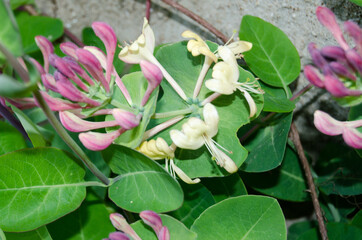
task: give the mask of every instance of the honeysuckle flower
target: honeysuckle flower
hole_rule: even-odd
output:
[[[166,80],[167,80],[181,98],[186,101],[187,97],[182,89],[172,77],[163,67],[153,55],[155,45],[155,41],[154,34],[146,18],[144,19],[143,29],[141,34],[136,41],[129,45],[124,46],[119,54],[119,58],[123,61],[127,63],[134,64],[139,64],[143,60],[149,61],[157,66],[161,71]]]
[[[202,54],[202,55],[206,56],[207,59],[205,61],[211,60],[216,63],[217,62],[217,58],[215,54],[212,52],[211,51],[208,46],[203,40],[200,36],[193,32],[188,30],[186,30],[180,35],[185,38],[190,38],[192,39],[188,41],[187,46],[188,51],[194,56],[198,56]]]
[[[195,184],[200,182],[200,178],[193,179],[193,180],[188,176],[178,167],[176,165],[173,159],[175,158],[174,153],[176,148],[173,146],[169,147],[165,140],[161,138],[157,138],[156,140],[152,139],[151,140],[142,142],[140,146],[136,149],[139,151],[154,160],[166,159],[165,160],[165,167],[168,172],[176,179],[176,175],[183,181],[186,183],[191,184]]]
[[[134,128],[138,126],[140,122],[140,119],[142,115],[137,115],[137,116],[133,113],[120,109],[114,109],[112,112],[116,122],[124,129],[128,130]]]
[[[229,173],[237,172],[238,168],[232,159],[227,155],[220,149],[217,147],[223,148],[212,139],[216,135],[218,131],[218,127],[219,117],[216,108],[212,104],[208,103],[204,106],[203,113],[204,120],[194,117],[189,118],[187,122],[183,124],[181,131],[177,130],[171,130],[170,133],[171,138],[175,145],[181,148],[195,150],[205,145],[211,154],[213,160],[215,160],[218,165],[225,168]]]
[[[148,81],[148,85],[145,93],[141,102],[141,105],[144,106],[147,102],[149,98],[152,93],[160,84],[163,78],[163,75],[160,69],[156,65],[151,63],[147,61],[142,60],[140,63],[140,66],[143,74],[147,80]]]
[[[131,227],[123,216],[117,213],[113,213],[109,216],[114,227],[118,230],[123,232],[116,232],[109,234],[109,238],[103,240],[122,240],[131,239],[127,237],[130,236],[134,240],[141,240],[137,233]],[[140,212],[140,217],[144,223],[152,227],[156,234],[159,240],[170,240],[170,235],[169,231],[167,227],[162,225],[162,220],[158,214],[149,210]]]
[[[331,117],[331,116],[324,112],[317,110],[314,114],[314,124],[318,130],[327,135],[334,136],[342,134],[343,138],[347,145],[357,149],[362,149],[362,133],[356,129],[359,127],[362,127],[362,120],[348,121],[339,121]]]
[[[113,121],[93,122],[84,120],[79,117],[73,113],[68,111],[60,111],[59,113],[59,117],[61,122],[66,129],[73,132],[81,132],[102,128],[118,126],[119,125],[118,121],[114,120]]]
[[[213,71],[212,75],[213,79],[208,80],[204,83],[209,90],[222,94],[229,95],[238,90],[242,92],[248,103],[250,110],[249,116],[251,117],[255,115],[257,110],[255,102],[249,93],[252,92],[257,94],[261,94],[263,92],[259,89],[255,89],[256,85],[255,86],[255,82],[251,82],[247,81],[243,83],[238,82],[239,76],[239,68],[234,54],[228,47],[224,46],[220,46],[218,49],[218,53],[223,60],[223,62],[219,62],[213,67]]]
[[[89,149],[95,151],[100,151],[105,149],[112,144],[112,142],[116,139],[123,133],[127,130],[122,128],[121,129],[113,131],[113,132],[106,133],[90,132],[86,132],[80,133],[78,137],[84,146]]]
[[[49,71],[49,56],[54,53],[54,48],[51,42],[46,38],[42,36],[36,36],[35,39],[35,41],[37,45],[40,49],[42,53],[44,61],[44,69],[47,74]]]

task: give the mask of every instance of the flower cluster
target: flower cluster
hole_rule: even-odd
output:
[[[309,65],[305,66],[304,71],[305,76],[314,86],[325,89],[335,97],[340,98],[353,96],[358,97],[362,96],[361,73],[362,75],[362,29],[355,23],[351,21],[344,22],[344,29],[353,40],[355,44],[354,48],[350,47],[347,43],[332,11],[324,7],[317,7],[316,14],[318,19],[333,35],[340,46],[326,46],[318,50],[315,43],[310,43],[308,47],[309,52],[316,67]],[[362,134],[357,128],[362,126],[361,121],[347,121],[343,122],[336,120],[326,113],[317,110],[314,114],[314,124],[318,130],[325,134],[333,136],[342,134],[344,141],[350,146],[358,149],[362,148]]]
[[[307,79],[315,86],[320,88],[324,88],[335,97],[339,98],[349,96],[361,96],[362,94],[361,78],[362,70],[362,29],[355,23],[351,21],[346,21],[344,24],[344,29],[355,42],[355,47],[353,48],[348,45],[345,39],[332,11],[324,7],[318,7],[316,13],[318,20],[331,32],[340,46],[326,46],[319,50],[317,48],[316,43],[310,43],[308,47],[309,52],[316,67],[309,65],[305,66],[304,73]]]
[[[110,219],[114,227],[120,231],[110,233],[108,238],[102,240],[141,240],[137,233],[131,227],[123,216],[117,213],[113,213],[110,215]],[[165,226],[163,226],[162,220],[158,214],[152,211],[147,210],[140,213],[140,217],[144,223],[151,227],[155,231],[156,235],[159,240],[170,240],[170,234],[168,228]]]

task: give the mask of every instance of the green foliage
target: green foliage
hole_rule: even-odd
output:
[[[7,75],[1,74],[0,77],[0,85],[2,86],[0,89],[0,96],[7,97],[24,97],[28,95],[29,95],[29,93],[37,88],[37,83],[35,82],[24,83],[16,80]]]
[[[251,239],[256,240],[260,239],[281,240],[286,239],[286,229],[284,217],[280,207],[276,200],[268,197],[247,195],[228,199],[216,204],[204,211],[194,223],[191,228],[191,230],[198,234],[198,239],[202,240],[206,239],[210,240],[217,239],[242,239],[246,240]]]
[[[75,211],[56,221],[47,225],[48,228],[53,240],[61,240],[65,239],[70,240],[81,240],[85,239],[90,240],[98,240],[107,237],[110,232],[114,231],[114,228],[109,218],[109,212],[106,205],[101,201],[91,192],[87,196],[86,200],[82,204],[80,208]]]
[[[362,230],[352,225],[347,224],[343,223],[336,223],[330,222],[332,223],[327,223],[327,228],[328,236],[330,240],[350,239],[354,239],[356,240],[361,239],[362,234]],[[306,232],[300,236],[297,240],[319,240],[320,238],[320,234],[317,228],[315,228]]]
[[[362,211],[359,211],[354,217],[351,222],[351,224],[361,229],[362,229]]]
[[[2,217],[0,220],[0,227],[5,231],[27,231],[35,229],[56,219],[76,209],[80,205],[84,198],[86,192],[83,179],[84,175],[84,171],[80,166],[76,164],[71,156],[60,150],[53,148],[32,148],[17,151],[0,156],[0,214]]]
[[[355,3],[357,5],[362,7],[362,0],[348,0],[351,2]]]
[[[34,4],[35,2],[35,0],[10,0],[10,5],[12,10],[13,8],[13,10],[18,8],[19,7],[23,5],[30,4]]]
[[[35,36],[41,35],[45,37],[50,41],[54,41],[59,38],[63,35],[63,23],[58,19],[53,18],[44,16],[32,16],[25,12],[18,12],[16,15],[16,20],[19,26],[20,33],[25,54],[26,53],[30,53],[34,52],[38,50],[38,48],[35,42]]]
[[[246,149],[250,152],[245,162],[241,167],[241,170],[247,172],[264,172],[275,168],[279,166],[283,159],[287,140],[290,127],[292,120],[292,113],[288,114],[278,115],[256,131],[253,136],[248,139],[244,145]],[[248,126],[246,129],[239,132],[239,135],[250,129],[253,125]],[[266,161],[266,156],[268,156]]]
[[[121,146],[113,145],[104,151],[103,150],[104,158],[108,163],[113,173],[119,174],[114,183],[109,188],[109,198],[120,207],[129,211],[136,212],[140,212],[144,210],[152,210],[156,212],[163,212],[175,210],[181,206],[183,199],[183,195],[182,190],[178,182],[171,177],[161,166],[144,155],[134,150]]]
[[[214,204],[216,204],[212,194],[201,184],[193,184],[191,185],[184,183],[181,184],[185,195],[183,204],[180,208],[174,211],[169,214],[179,220],[187,226],[185,227],[190,227],[203,211]]]
[[[317,227],[317,223],[313,221],[304,221],[302,222],[298,222],[291,225],[288,229],[288,240],[297,240],[299,236],[311,229]]]
[[[247,15],[242,18],[239,36],[241,40],[244,40],[252,43],[254,47],[249,51],[244,53],[245,57],[244,58],[251,70],[264,82],[272,86],[281,87],[285,90],[287,98],[290,98],[289,90],[287,86],[295,80],[300,73],[301,68],[299,55],[295,47],[285,34],[280,29],[269,23],[257,17]]]
[[[163,225],[167,227],[169,229],[170,233],[170,239],[175,240],[195,240],[197,236],[196,234],[188,229],[180,222],[172,217],[171,217],[167,215],[160,214],[160,216],[162,220]],[[141,239],[146,240],[155,240],[159,239],[156,236],[156,235],[152,229],[141,221],[137,221],[131,225],[132,227],[141,238]]]
[[[36,229],[32,231],[17,233],[6,233],[7,240],[52,240],[52,238],[49,233],[46,227],[44,226],[41,227]]]
[[[216,202],[219,202],[228,198],[233,197],[244,195],[248,194],[245,186],[239,175],[236,173],[229,176],[224,177],[206,178],[202,179],[202,184],[205,185],[212,194]]]
[[[268,112],[290,112],[294,110],[295,106],[294,102],[290,101],[287,97],[286,93],[280,88],[270,86],[262,82],[260,82],[260,84],[265,93],[264,94],[264,106],[263,111]],[[291,97],[291,92],[289,88],[287,88],[289,93],[287,94]]]
[[[0,1],[0,21],[2,26],[0,30],[0,43],[6,48],[15,56],[17,57],[22,55],[23,54],[23,50],[20,36],[18,26],[16,22],[13,14],[10,8],[5,1]],[[0,62],[5,59],[4,55],[0,52]]]
[[[17,131],[14,127],[7,123],[3,122],[0,121],[0,155],[2,155],[6,153],[21,149],[26,147],[26,144],[24,139],[20,132]]]
[[[305,201],[309,199],[309,194],[306,192],[307,186],[306,182],[304,178],[301,166],[300,166],[297,154],[288,146],[286,150],[282,165],[274,170],[264,173],[243,173],[242,176],[247,185],[260,192],[264,194],[272,196],[280,199],[292,201]]]

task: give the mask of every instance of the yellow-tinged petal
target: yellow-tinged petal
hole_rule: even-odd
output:
[[[186,183],[191,184],[196,184],[200,182],[200,179],[198,178],[193,179],[193,180],[188,176],[178,167],[173,163],[173,160],[171,160],[171,167],[173,170],[177,175],[180,179]]]
[[[188,51],[192,53],[193,56],[199,56],[200,54],[204,55],[209,58],[216,63],[217,62],[217,58],[215,54],[211,52],[207,44],[203,41],[201,37],[195,33],[192,32],[188,30],[184,32],[183,31],[182,36],[186,38],[191,38],[188,43],[187,46]]]
[[[207,103],[204,107],[203,111],[203,115],[207,130],[206,132],[208,137],[212,138],[213,137],[217,134],[218,130],[219,116],[215,106],[210,103]]]
[[[252,43],[245,41],[236,41],[227,45],[227,46],[234,54],[235,55],[239,55],[244,52],[251,50],[252,46]]]

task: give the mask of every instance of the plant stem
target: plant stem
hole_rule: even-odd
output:
[[[192,112],[193,112],[193,108],[188,108],[186,109],[185,109],[173,111],[162,113],[156,113],[151,117],[154,119],[166,118],[180,115],[188,114]]]
[[[220,96],[222,95],[219,93],[214,92],[213,94],[212,94],[203,101],[201,105],[204,106],[206,104],[211,102]]]
[[[318,199],[318,197],[313,179],[310,167],[307,159],[304,153],[303,147],[301,143],[298,131],[294,123],[292,123],[290,131],[290,137],[294,144],[296,148],[299,158],[304,170],[308,185],[311,195],[313,205],[315,210],[320,232],[322,239],[323,240],[328,240],[328,237],[326,227],[324,221],[322,212]]]
[[[184,116],[179,116],[174,118],[173,118],[166,121],[145,132],[143,137],[142,141],[144,141],[167,128],[175,124],[184,118]]]
[[[225,43],[228,41],[228,38],[221,32],[209,23],[204,19],[191,11],[178,3],[172,0],[163,0],[161,1],[167,4],[181,12],[189,17],[207,29],[220,39]]]
[[[108,185],[109,185],[110,182],[108,178],[92,163],[88,157],[84,152],[78,145],[70,136],[66,131],[50,109],[44,99],[41,95],[38,90],[36,90],[32,92],[40,107],[41,108],[51,124],[58,134],[62,139],[74,152],[81,160],[87,167],[103,184]]]

